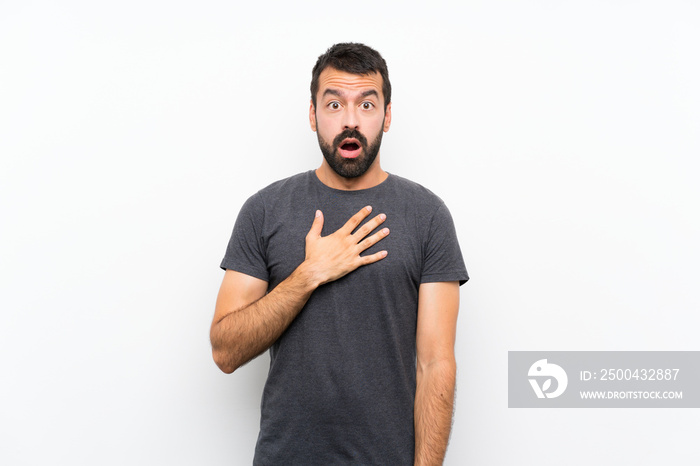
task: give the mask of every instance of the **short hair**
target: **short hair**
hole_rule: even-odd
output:
[[[319,57],[312,71],[311,92],[311,97],[314,107],[316,107],[316,97],[319,87],[319,78],[323,70],[330,67],[348,73],[360,75],[366,75],[372,73],[378,73],[382,78],[382,89],[385,110],[391,100],[391,89],[386,62],[377,51],[363,44],[357,43],[339,43],[332,46],[323,54]]]

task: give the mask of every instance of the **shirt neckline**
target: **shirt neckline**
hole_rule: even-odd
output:
[[[378,190],[389,184],[389,180],[393,180],[394,177],[391,173],[387,172],[387,178],[380,183],[374,186],[367,188],[355,190],[346,190],[334,188],[328,186],[321,181],[316,174],[315,170],[310,170],[308,173],[311,178],[312,178],[314,183],[322,188],[331,192],[339,193],[343,195],[354,195],[366,193],[369,193],[375,190]]]

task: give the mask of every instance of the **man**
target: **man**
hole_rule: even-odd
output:
[[[261,422],[254,463],[296,465],[376,464],[383,465],[442,464],[451,426],[455,378],[454,344],[460,285],[468,280],[450,214],[441,200],[425,188],[381,169],[379,145],[391,122],[391,88],[385,61],[375,50],[361,44],[336,44],[318,59],[312,73],[309,119],[324,156],[320,168],[276,182],[249,198],[239,214],[221,267],[226,270],[217,301],[211,332],[214,361],[228,374],[269,348],[272,361],[263,394]]]

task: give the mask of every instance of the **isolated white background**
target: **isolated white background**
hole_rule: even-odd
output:
[[[699,464],[698,429],[700,413],[695,409],[521,410],[507,408],[507,351],[512,350],[698,350],[700,234],[700,135],[700,7],[693,1],[596,1],[336,2],[125,1],[0,1],[0,462],[4,465],[250,465],[258,426],[258,407],[268,356],[263,356],[231,376],[221,374],[211,360],[208,332],[222,271],[218,267],[239,208],[247,197],[270,182],[318,166],[321,157],[307,121],[310,71],[318,55],[338,41],[361,41],[378,49],[388,62],[394,90],[393,124],[381,150],[384,169],[424,184],[443,198],[452,211],[472,281],[463,287],[458,334],[459,391],[448,465]]]

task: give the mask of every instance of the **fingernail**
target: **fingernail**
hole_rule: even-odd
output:
[[[384,214],[380,214],[380,218],[383,222],[386,218],[386,215]]]
[[[371,212],[372,211],[372,207],[371,206],[367,206],[365,208],[369,211],[367,212]]]
[[[315,217],[317,218],[321,216],[322,214],[320,210],[316,210],[316,212]]]
[[[388,235],[389,234],[389,230],[388,228],[384,228],[382,231],[382,232],[384,235]]]
[[[386,257],[388,253],[387,251],[383,251],[381,252],[382,256],[382,257]]]

